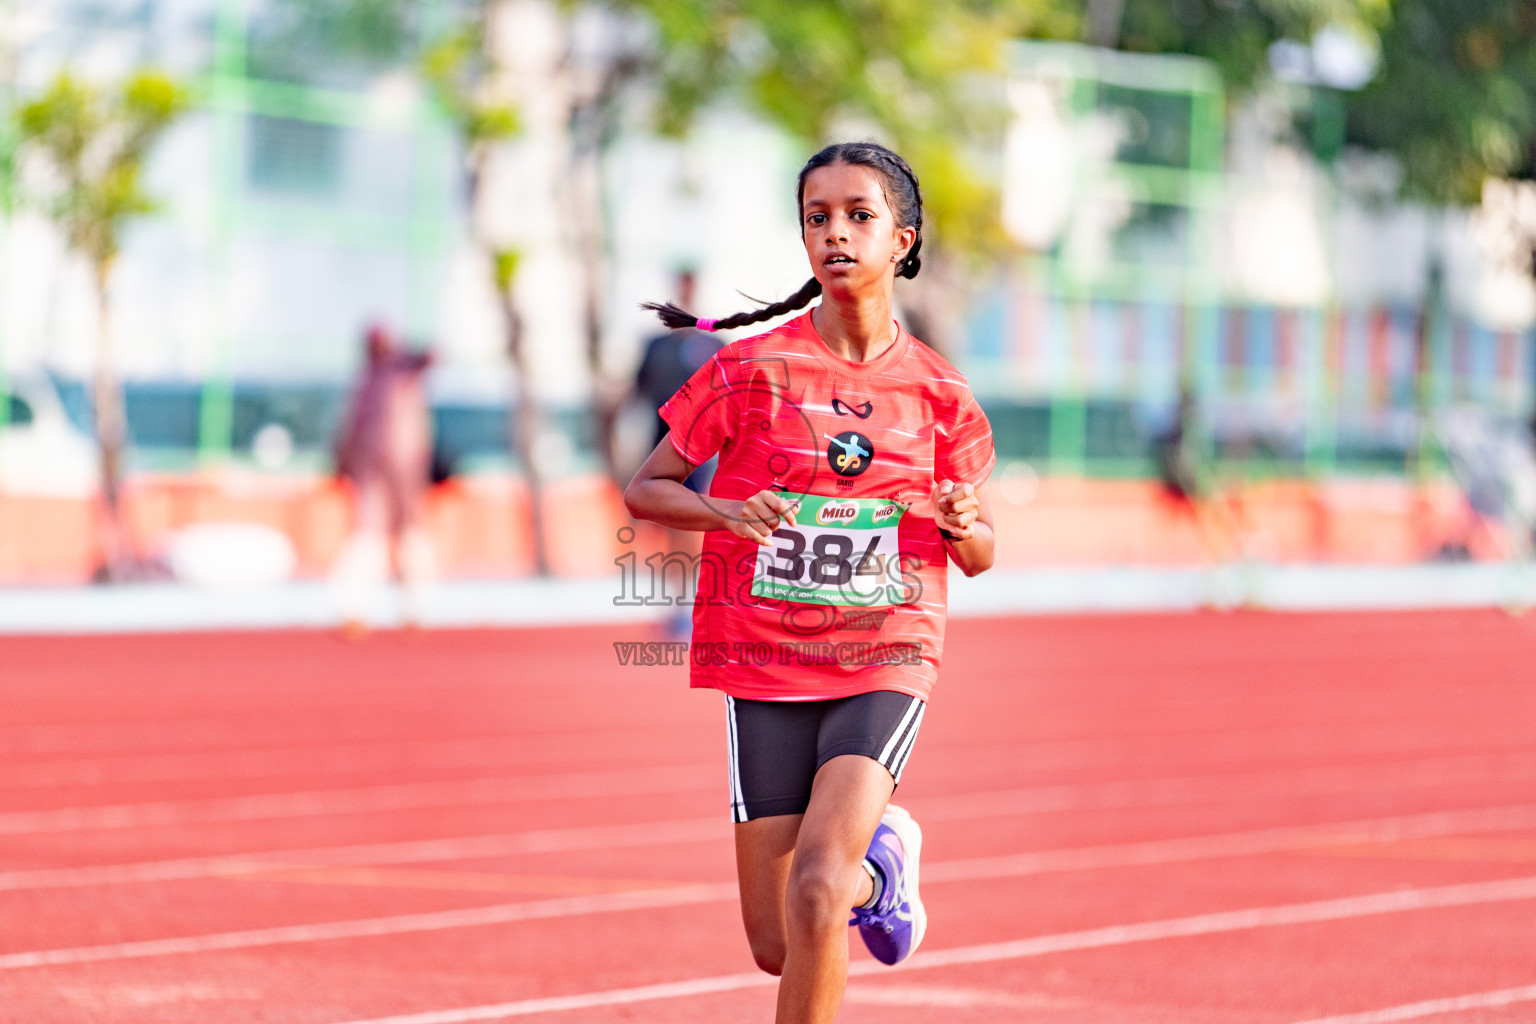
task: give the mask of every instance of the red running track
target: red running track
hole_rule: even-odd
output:
[[[376,635],[359,645],[312,633],[0,640],[0,1019],[6,1022],[440,1024],[472,1021],[729,1023],[771,1021],[772,981],[753,972],[734,906],[721,700],[686,688],[680,667],[620,667],[612,642],[647,638],[634,629]],[[925,825],[924,891],[932,924],[910,969],[886,970],[857,949],[842,1022],[1221,1024],[1536,1021],[1536,620],[1474,613],[1219,615],[972,620],[952,623],[948,662],[899,797]]]

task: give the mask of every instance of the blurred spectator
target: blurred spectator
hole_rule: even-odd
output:
[[[668,426],[659,414],[660,407],[711,357],[722,347],[722,342],[709,333],[693,328],[665,331],[649,339],[636,376],[635,390],[654,411],[654,443],[659,443],[669,430]],[[684,309],[692,310],[695,296],[695,278],[693,272],[684,270],[678,274],[676,284],[677,304]],[[706,492],[709,475],[696,471],[688,485],[700,494]]]
[[[365,335],[366,356],[352,404],[336,443],[337,477],[350,483],[354,500],[353,530],[334,566],[333,579],[348,633],[355,635],[364,631],[370,599],[387,579],[392,553],[402,582],[402,617],[408,626],[420,626],[422,592],[434,573],[434,552],[422,519],[422,497],[429,484],[432,454],[431,419],[422,384],[423,374],[435,359],[431,353],[403,351],[384,327],[374,324]]]
[[[1459,561],[1474,558],[1477,550],[1498,551],[1502,557],[1524,561],[1530,557],[1533,526],[1536,522],[1536,454],[1532,450],[1532,433],[1527,424],[1500,422],[1482,410],[1468,405],[1441,413],[1434,424],[1435,433],[1463,498],[1463,513],[1454,533],[1443,541],[1434,556],[1441,561]]]
[[[654,422],[654,444],[659,444],[669,431],[667,423],[659,414],[659,409],[702,366],[722,347],[723,343],[712,334],[693,328],[665,331],[649,339],[636,375],[635,394],[652,410]],[[667,530],[668,551],[697,555],[701,536],[695,532]],[[695,297],[695,276],[691,270],[678,272],[675,286],[676,302],[683,309],[693,310]],[[714,459],[695,469],[684,485],[699,494],[707,494],[715,465]],[[687,636],[692,618],[684,611],[669,623],[668,634],[679,637]]]
[[[1173,422],[1167,431],[1157,437],[1155,453],[1159,476],[1167,494],[1191,515],[1208,555],[1222,570],[1239,561],[1246,567],[1251,561],[1243,528],[1222,494],[1216,492],[1199,460],[1194,434],[1198,418],[1198,406],[1188,385],[1182,387]],[[1216,580],[1216,591],[1208,595],[1207,603],[1223,609],[1248,598],[1241,592],[1243,585],[1223,578]]]
[[[1188,434],[1195,417],[1194,399],[1187,386],[1180,389],[1179,399],[1172,424],[1156,441],[1156,460],[1160,479],[1169,495],[1179,501],[1192,504],[1198,499],[1200,490],[1198,477],[1188,442]]]

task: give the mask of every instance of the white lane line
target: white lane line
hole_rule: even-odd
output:
[[[951,1008],[988,1007],[1022,1010],[1069,1009],[1083,1007],[1083,1000],[1058,997],[1035,993],[1023,993],[949,986],[891,984],[883,981],[877,984],[851,984],[845,990],[844,1003],[909,1007],[917,1006]]]
[[[569,897],[368,919],[327,922],[82,947],[0,954],[0,971],[48,966],[273,946],[277,945],[444,930],[578,915],[677,906],[736,898],[736,883],[715,883],[597,896]]]
[[[1260,928],[1332,921],[1373,915],[1531,899],[1536,899],[1536,876],[1402,890],[1351,897],[1213,913],[1101,928],[919,954],[900,967],[909,969],[941,967],[1015,959],[1164,939],[1205,935]],[[863,962],[850,967],[850,973],[871,973],[881,965]]]
[[[1367,843],[1382,843],[1453,834],[1517,830],[1536,827],[1536,804],[1519,805],[1272,828],[1229,833],[1063,849],[939,862],[923,866],[923,881],[946,882],[1004,878],[1053,872],[1151,865],[1316,849]]]
[[[348,1024],[456,1024],[543,1013],[646,1002],[775,985],[779,979],[760,972],[719,976],[569,996],[540,998],[486,1006],[410,1014]]]
[[[1146,865],[1235,856],[1428,834],[1430,828],[1458,828],[1468,821],[1481,828],[1523,827],[1536,818],[1536,808],[1527,806],[1462,813],[1451,812],[1321,826],[1301,827],[1053,851],[1007,857],[939,862],[923,867],[929,881],[982,880],[1113,866]],[[544,919],[737,899],[735,885],[721,883],[598,897],[585,897],[502,904],[456,911],[302,925],[0,955],[0,970],[43,965],[285,944],[341,938],[439,930],[528,919],[525,913]],[[229,873],[285,866],[279,863],[230,862]],[[698,822],[719,835],[723,830],[723,821],[711,819]],[[626,897],[642,900],[632,907]],[[1502,820],[1498,814],[1513,811]]]
[[[520,775],[282,793],[258,794],[238,797],[81,807],[0,813],[0,836],[25,834],[357,814],[447,806],[475,806],[526,801],[608,797],[651,793],[696,791],[714,786],[713,779],[703,766],[676,766],[660,768],[539,775]]]
[[[1536,898],[1536,876],[1490,882],[1418,889],[1223,912],[1113,926],[917,954],[893,970],[906,971],[1029,958],[1059,953],[1170,939],[1437,908]],[[346,1022],[350,1024],[461,1024],[566,1010],[652,1001],[771,984],[775,980],[764,975],[737,974],[607,991],[432,1011]],[[849,965],[849,977],[884,973],[894,969],[868,960]]]
[[[210,878],[292,866],[373,866],[426,863],[528,854],[722,840],[730,839],[729,824],[722,815],[706,818],[555,829],[426,840],[265,851],[145,862],[64,868],[0,871],[0,891],[56,888]]]
[[[1522,753],[1517,756],[1462,756],[1383,764],[1335,765],[1229,774],[1067,784],[948,796],[923,813],[924,820],[943,820],[1001,814],[1047,813],[1070,810],[1187,805],[1201,803],[1240,802],[1339,792],[1358,792],[1364,785],[1401,791],[1489,781],[1507,784],[1536,780],[1536,755]]]
[[[1373,1010],[1313,1019],[1298,1024],[1384,1024],[1465,1010],[1508,1006],[1523,1002],[1536,1001],[1536,985],[1430,1000]]]
[[[155,754],[101,754],[97,756],[13,761],[0,756],[0,790],[219,780],[223,781],[316,775],[358,775],[370,772],[455,769],[510,770],[541,764],[538,755],[568,750],[574,737],[591,738],[592,732],[567,731],[412,740],[390,739],[328,744],[228,747]]]
[[[713,770],[699,764],[623,771],[583,772],[541,776],[522,775],[297,792],[258,794],[235,797],[0,813],[0,835],[7,835],[371,813],[444,806],[472,806],[540,799],[596,798],[643,793],[700,791],[715,786]],[[1461,756],[1382,764],[1340,765],[1228,774],[1049,785],[933,798],[923,817],[933,821],[1074,810],[1245,801],[1358,790],[1363,782],[1404,790],[1493,780],[1505,785],[1536,779],[1536,754]]]
[[[731,834],[724,816],[684,820],[316,848],[274,850],[123,864],[0,872],[0,891],[137,883],[208,878],[288,866],[375,866],[423,863],[622,846],[631,847],[728,840]],[[1023,876],[1049,872],[1170,863],[1367,842],[1380,842],[1472,832],[1510,831],[1536,826],[1536,803],[1305,825],[937,862],[923,867],[929,881],[959,881]],[[925,801],[913,801],[924,820],[932,820]]]
[[[539,763],[538,753],[563,750],[574,736],[591,737],[592,730],[416,739],[365,740],[336,744],[232,746],[162,753],[103,753],[93,756],[29,758],[22,752],[0,753],[0,792],[47,787],[86,787],[110,784],[252,779],[427,769],[514,770]],[[1443,764],[1452,759],[1529,756],[1529,748],[1514,747],[1491,753],[1444,755],[1430,759]],[[966,752],[974,757],[1015,750],[1017,744],[967,745]],[[1035,745],[1036,750],[1059,747],[1077,752],[1074,761],[1082,758],[1081,744],[1070,740]],[[1424,758],[1375,763],[1377,768],[1409,766],[1426,762]],[[938,747],[924,746],[930,767]],[[635,732],[634,726],[608,732]]]

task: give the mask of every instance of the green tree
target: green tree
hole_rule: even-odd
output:
[[[1459,203],[1477,203],[1485,179],[1536,176],[1536,6],[1526,0],[1396,0],[1392,21],[1380,34],[1381,69],[1373,82],[1347,100],[1347,133],[1351,143],[1396,155],[1402,167],[1405,193],[1422,199]]]
[[[1407,196],[1436,203],[1477,204],[1489,179],[1536,177],[1536,6],[1526,0],[1396,0],[1392,21],[1381,34],[1379,74],[1364,90],[1347,98],[1346,138],[1356,145],[1393,155],[1402,169],[1401,190]],[[1442,256],[1436,255],[1429,267],[1419,347],[1419,405],[1424,423],[1432,413],[1431,363],[1432,323],[1442,298]],[[1536,237],[1530,226],[1515,226],[1503,256],[1514,269],[1536,274]],[[1430,437],[1423,435],[1414,464],[1421,474],[1430,463],[1425,457]]]
[[[725,100],[746,106],[799,139],[808,150],[827,142],[834,130],[880,135],[907,156],[921,176],[927,201],[926,273],[903,287],[903,299],[924,335],[940,343],[960,311],[955,257],[993,255],[1008,244],[998,226],[996,188],[972,144],[1001,129],[1000,105],[985,75],[1000,69],[1006,40],[1019,36],[1076,37],[1081,15],[1071,0],[606,0],[557,0],[565,57],[547,88],[563,104],[567,152],[559,200],[582,277],[580,301],[587,362],[594,386],[595,435],[606,458],[610,421],[625,391],[624,382],[606,379],[602,347],[608,232],[602,204],[604,155],[623,127],[646,126],[636,115],[650,105],[654,129],[677,136],[708,106]],[[506,5],[496,0],[444,5],[400,0],[279,0],[271,39],[304,39],[357,65],[380,66],[381,55],[398,46],[397,61],[421,59],[416,40],[426,40],[424,68],[430,80],[433,62],[462,51],[460,28],[483,23]],[[286,43],[268,61],[275,69],[294,65]],[[445,42],[430,42],[444,22],[450,26]],[[593,33],[594,14],[605,29]]]
[[[992,258],[1008,247],[999,223],[997,190],[983,149],[1002,132],[1001,107],[988,76],[1001,72],[1008,40],[1017,37],[1073,38],[1080,28],[1080,9],[1070,0],[930,0],[922,3],[867,0],[632,0],[629,6],[646,14],[659,35],[653,70],[661,85],[657,126],[671,134],[684,131],[701,109],[724,98],[744,104],[812,149],[830,140],[835,131],[880,135],[907,158],[919,175],[925,192],[925,273],[904,286],[904,302],[921,322],[913,326],[942,347],[956,325],[960,312],[954,272],[972,258]]]
[[[419,69],[440,109],[457,129],[466,159],[466,183],[472,230],[493,289],[501,318],[507,356],[514,370],[516,391],[509,432],[513,447],[524,469],[529,501],[529,521],[536,572],[545,577],[550,571],[544,519],[542,478],[535,447],[542,419],[531,385],[520,314],[513,293],[521,254],[490,235],[478,218],[490,160],[495,147],[516,135],[520,129],[519,113],[500,86],[504,73],[489,42],[494,5],[487,1],[471,8],[452,31],[426,46],[419,59]]]
[[[464,181],[471,231],[496,300],[507,355],[515,376],[515,399],[508,423],[509,443],[524,468],[529,494],[529,526],[536,573],[549,574],[541,472],[534,452],[543,419],[530,383],[521,316],[513,296],[521,254],[490,234],[480,215],[492,155],[498,146],[516,137],[522,128],[517,107],[505,88],[505,73],[491,45],[493,21],[504,5],[495,0],[469,0],[448,4],[406,0],[274,0],[251,27],[250,70],[257,77],[313,83],[353,83],[402,66],[413,66],[441,113],[454,128],[464,156]]]
[[[1307,42],[1324,26],[1353,31],[1379,52],[1378,74],[1362,89],[1344,95],[1349,143],[1395,156],[1402,166],[1404,192],[1411,197],[1441,202],[1476,203],[1486,178],[1536,175],[1536,6],[1522,0],[1088,0],[1089,9],[1117,8],[1117,13],[1089,19],[1105,43],[1133,51],[1191,53],[1216,62],[1230,86],[1246,90],[1267,75],[1269,48],[1280,39]]]
[[[126,422],[112,344],[109,285],[125,225],[133,218],[155,211],[158,205],[143,187],[143,170],[151,149],[187,104],[187,95],[177,83],[156,71],[140,71],[117,88],[103,90],[62,72],[42,94],[20,106],[15,113],[26,200],[35,204],[56,223],[70,249],[91,267],[97,307],[97,347],[93,384],[96,432],[100,450],[102,511],[99,536],[104,576],[118,582],[132,575],[138,562],[122,517],[121,499]]]
[[[247,37],[248,73],[257,78],[313,84],[323,81],[341,83],[358,80],[390,68],[415,50],[423,4],[414,0],[319,0],[271,0],[255,15]]]
[[[1269,73],[1269,48],[1283,39],[1306,44],[1323,28],[1337,28],[1356,33],[1368,42],[1390,16],[1393,0],[1088,0],[1084,36],[1088,42],[1138,53],[1184,53],[1209,60],[1219,68],[1228,86],[1239,92],[1250,90]]]

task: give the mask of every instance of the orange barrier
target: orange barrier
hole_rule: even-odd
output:
[[[88,579],[97,560],[93,538],[94,520],[92,502],[73,499],[11,496],[0,494],[0,583],[79,582]]]
[[[1478,559],[1500,558],[1505,542],[1497,530],[1476,522],[1455,489],[1441,483],[1420,489],[1394,479],[1331,482],[1275,481],[1233,491],[1205,512],[1206,528],[1189,505],[1169,497],[1155,481],[1045,478],[1023,504],[997,499],[998,565],[1196,564],[1216,560],[1223,545],[1264,562],[1404,563],[1424,560],[1448,544],[1464,543]],[[238,521],[265,524],[285,533],[295,545],[302,575],[323,576],[346,536],[350,514],[347,490],[328,478],[283,478],[228,472],[195,476],[137,477],[124,493],[131,534],[143,555],[161,555],[175,531],[196,523]],[[534,571],[526,487],[519,478],[473,477],[451,481],[430,493],[427,510],[444,576],[458,578],[521,576]],[[92,501],[0,495],[0,583],[77,583],[88,579],[96,562]],[[642,523],[629,544],[621,540],[620,529],[630,525],[618,488],[602,477],[560,479],[546,484],[545,517],[552,572],[577,578],[614,572],[614,559],[630,549],[644,555],[663,547],[663,531]]]
[[[1466,543],[1475,558],[1500,558],[1505,544],[1500,532],[1473,520],[1458,490],[1443,483],[1417,488],[1399,480],[1272,481],[1228,492],[1204,516],[1218,528],[1203,530],[1193,506],[1172,497],[1157,482],[1138,480],[1042,479],[1031,500],[1021,505],[999,500],[994,515],[998,530],[999,565],[1090,564],[1182,565],[1218,560],[1224,547],[1229,558],[1245,551],[1250,558],[1273,562],[1405,563],[1425,560],[1447,544]]]

